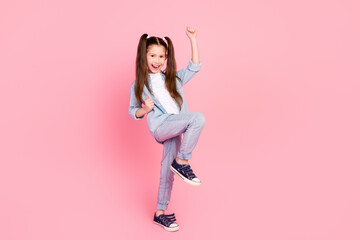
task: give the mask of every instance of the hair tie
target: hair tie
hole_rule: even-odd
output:
[[[164,38],[163,36],[162,40],[166,42],[165,36]],[[151,37],[149,36],[148,34],[147,39]]]

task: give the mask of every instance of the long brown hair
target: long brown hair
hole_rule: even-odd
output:
[[[163,46],[165,49],[167,60],[166,68],[164,72],[165,74],[165,85],[170,95],[176,102],[180,110],[183,100],[181,96],[177,90],[176,83],[176,79],[182,80],[176,75],[177,69],[176,65],[174,48],[171,40],[169,37],[165,37],[167,44],[165,42],[162,38],[156,37],[151,37],[147,38],[148,34],[143,34],[140,38],[137,51],[136,64],[136,73],[135,90],[135,94],[138,103],[141,107],[142,102],[141,98],[143,91],[144,85],[147,87],[151,94],[153,94],[152,91],[149,87],[148,79],[147,60],[147,54],[148,48],[152,45],[156,45]]]

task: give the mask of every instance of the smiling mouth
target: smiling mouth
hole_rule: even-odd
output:
[[[151,66],[156,69],[159,69],[160,67],[160,65],[154,65],[152,64]]]

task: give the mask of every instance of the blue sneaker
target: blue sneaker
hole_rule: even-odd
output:
[[[196,176],[190,166],[191,165],[182,164],[178,164],[174,158],[174,160],[169,168],[183,180],[187,183],[188,183],[194,186],[198,186],[202,183],[201,182]]]
[[[174,222],[176,221],[175,214],[170,214],[168,215],[162,214],[157,217],[155,211],[154,218],[153,222],[158,225],[163,227],[166,231],[175,231],[179,230],[179,225],[176,223]]]

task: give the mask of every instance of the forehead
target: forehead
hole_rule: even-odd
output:
[[[165,47],[161,45],[157,45],[153,44],[154,45],[150,45],[147,50],[149,52],[147,53],[158,54],[165,54]]]

